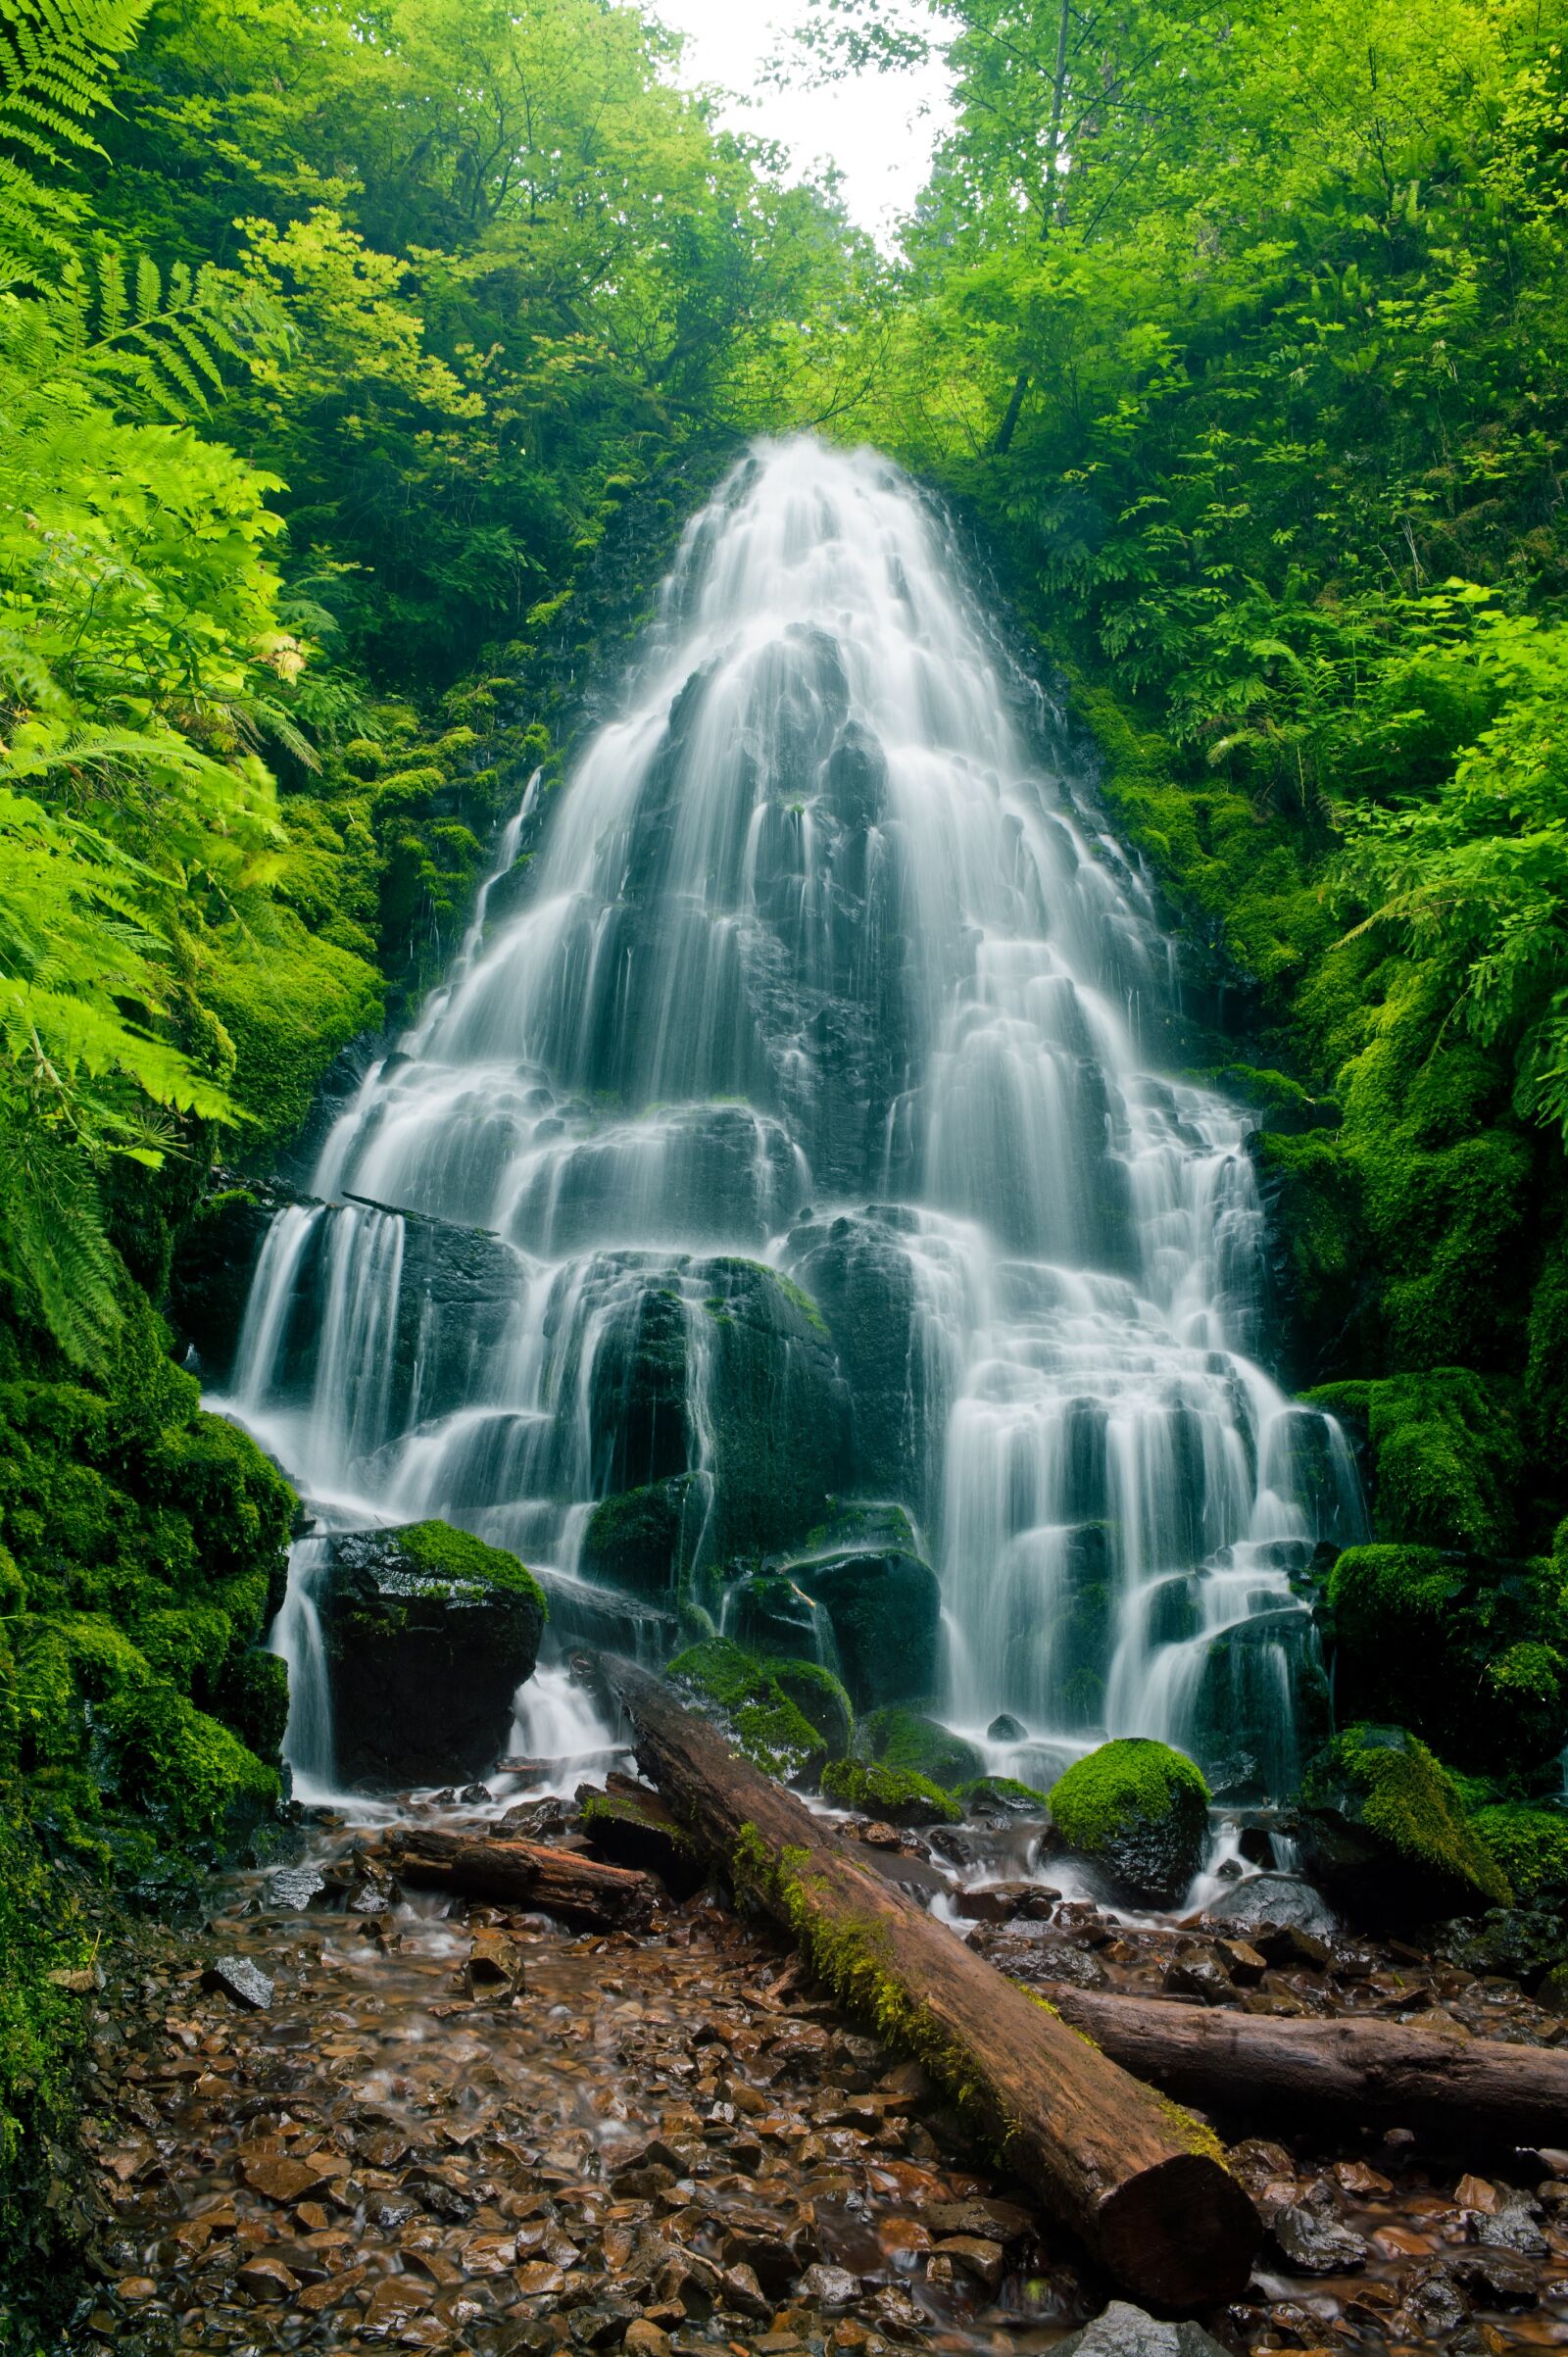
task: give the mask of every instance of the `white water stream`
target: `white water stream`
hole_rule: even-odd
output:
[[[1290,1404],[1261,1369],[1264,1225],[1236,1107],[1157,1064],[1177,1040],[1172,959],[1143,883],[1071,777],[1060,722],[995,643],[942,517],[886,460],[803,439],[758,446],[690,525],[624,701],[553,793],[535,780],[501,848],[497,879],[537,842],[523,896],[492,926],[482,906],[449,980],[331,1132],[305,1205],[278,1215],[256,1275],[229,1399],[337,1526],[445,1515],[515,1549],[545,1577],[559,1629],[602,1632],[605,1586],[582,1576],[583,1536],[596,1500],[646,1482],[679,1486],[683,1567],[718,1579],[746,1482],[759,1483],[754,1554],[806,1543],[755,1466],[794,1462],[841,1416],[830,1493],[898,1500],[943,1583],[946,1717],[977,1736],[1004,1709],[1026,1735],[986,1744],[990,1764],[1036,1775],[1108,1732],[1161,1735],[1214,1761],[1243,1720],[1251,1730],[1251,1782],[1279,1789],[1295,1771],[1297,1691],[1312,1643],[1289,1581],[1319,1536],[1353,1537],[1360,1507],[1345,1442],[1327,1419]],[[739,1363],[723,1254],[810,1278],[835,1251],[864,1272],[855,1338],[833,1312],[837,1373],[807,1331]],[[289,1748],[301,1769],[329,1774],[305,1546],[277,1636],[297,1680]],[[667,1647],[673,1619],[631,1597],[621,1641]],[[572,1692],[557,1679],[526,1705],[555,1745]],[[406,1212],[485,1234],[440,1252]],[[654,1327],[676,1372],[649,1406]]]

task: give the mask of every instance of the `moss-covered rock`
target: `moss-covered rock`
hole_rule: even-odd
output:
[[[1136,1904],[1172,1905],[1179,1899],[1200,1866],[1207,1833],[1208,1790],[1200,1769],[1181,1753],[1158,1742],[1137,1738],[1112,1741],[1073,1764],[1050,1791],[1049,1805],[1056,1832],[1068,1847],[1098,1867],[1115,1893]]]
[[[1568,1812],[1512,1802],[1494,1802],[1476,1811],[1471,1821],[1474,1831],[1502,1870],[1521,1904],[1532,1905],[1545,1898],[1562,1911],[1568,1904]]]
[[[717,1718],[742,1751],[765,1773],[781,1781],[814,1787],[827,1764],[830,1749],[819,1729],[783,1685],[776,1664],[760,1662],[730,1640],[719,1636],[687,1648],[669,1663],[665,1676],[692,1700]],[[795,1664],[794,1691],[820,1706],[825,1696],[809,1683],[814,1664]],[[799,1673],[808,1673],[804,1687]]]
[[[536,1579],[510,1553],[440,1521],[333,1537],[328,1567],[315,1589],[332,1699],[336,1775],[344,1784],[381,1790],[470,1781],[488,1775],[507,1748],[516,1689],[532,1674],[546,1618],[546,1601]]]
[[[883,1707],[861,1721],[857,1745],[861,1755],[890,1767],[911,1771],[946,1791],[978,1780],[984,1773],[984,1759],[977,1746],[931,1719],[905,1708]]]
[[[1362,1437],[1369,1498],[1380,1537],[1489,1553],[1507,1553],[1518,1538],[1518,1490],[1524,1464],[1516,1384],[1455,1367],[1441,1367],[1428,1372],[1325,1386],[1308,1397]]]
[[[1459,1767],[1490,1773],[1517,1773],[1551,1757],[1568,1740],[1568,1563],[1553,1558],[1514,1563],[1410,1546],[1378,1545],[1347,1549],[1329,1574],[1327,1604],[1337,1645],[1336,1683],[1341,1712],[1349,1717],[1390,1720],[1437,1743]]]
[[[847,1691],[833,1673],[820,1664],[807,1660],[769,1660],[765,1666],[773,1682],[815,1730],[825,1746],[829,1760],[840,1759],[850,1753],[855,1734],[855,1714]]]
[[[1313,1761],[1303,1785],[1298,1825],[1306,1872],[1358,1920],[1386,1924],[1420,1924],[1508,1903],[1512,1895],[1507,1876],[1467,1815],[1459,1786],[1426,1745],[1402,1728],[1360,1723],[1346,1730]]]
[[[1033,1816],[1046,1814],[1049,1807],[1048,1794],[1019,1780],[998,1776],[984,1776],[958,1788],[954,1796],[966,1814],[987,1816],[1004,1815]]]
[[[917,1704],[934,1700],[940,1689],[941,1589],[935,1572],[913,1553],[894,1549],[827,1553],[789,1564],[790,1580],[825,1609],[831,1623],[841,1673],[858,1712],[892,1704]]]
[[[584,1576],[652,1599],[672,1594],[695,1543],[705,1510],[702,1499],[692,1500],[692,1478],[685,1474],[609,1497],[596,1505],[586,1527],[579,1562]],[[688,1532],[688,1517],[699,1527]]]
[[[964,1812],[956,1798],[917,1771],[873,1760],[855,1758],[832,1763],[822,1779],[824,1797],[896,1826],[958,1822]]]

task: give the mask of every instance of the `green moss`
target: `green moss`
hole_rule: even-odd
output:
[[[1487,1379],[1455,1366],[1432,1371],[1324,1387],[1306,1396],[1312,1402],[1364,1430],[1376,1525],[1382,1538],[1505,1553],[1517,1540],[1517,1497],[1525,1450],[1518,1426],[1516,1386],[1497,1378]]]
[[[607,1498],[595,1506],[582,1540],[581,1560],[586,1573],[646,1596],[665,1596],[676,1582],[682,1569],[684,1509],[691,1477],[681,1476]]]
[[[279,1790],[277,1777],[227,1729],[165,1687],[125,1684],[95,1712],[95,1732],[101,1739],[122,1796],[133,1798],[171,1844],[183,1850],[207,1844],[224,1855],[275,1805]]]
[[[761,1664],[729,1639],[714,1637],[688,1648],[671,1660],[665,1676],[719,1715],[742,1751],[767,1774],[784,1781],[816,1775],[825,1761],[827,1748],[822,1736],[779,1682],[773,1664]]]
[[[955,1796],[915,1770],[860,1759],[846,1759],[829,1764],[821,1785],[825,1796],[843,1805],[893,1823],[958,1822],[963,1812]]]
[[[513,1553],[483,1542],[471,1534],[441,1520],[402,1527],[395,1533],[400,1545],[418,1570],[437,1582],[505,1589],[524,1596],[548,1618],[548,1602],[539,1582]]]
[[[1025,1812],[1038,1810],[1042,1812],[1048,1807],[1048,1795],[1021,1781],[1007,1777],[985,1776],[958,1787],[955,1796],[965,1809],[972,1809],[976,1803],[994,1801],[1009,1809]]]
[[[1342,1711],[1352,1717],[1393,1721],[1443,1746],[1461,1768],[1515,1776],[1554,1755],[1568,1739],[1568,1566],[1551,1559],[1510,1561],[1414,1547],[1377,1545],[1346,1550],[1334,1565],[1325,1596],[1336,1643],[1336,1685]]]
[[[1049,1802],[1056,1827],[1072,1846],[1092,1855],[1136,1827],[1162,1822],[1186,1799],[1206,1810],[1210,1794],[1200,1770],[1181,1753],[1164,1744],[1145,1739],[1121,1739],[1102,1745],[1073,1764],[1050,1791]]]
[[[983,1758],[976,1746],[928,1718],[903,1707],[884,1707],[869,1714],[861,1723],[858,1748],[871,1759],[894,1769],[909,1770],[944,1791],[974,1781],[983,1773]]]
[[[1474,1831],[1505,1874],[1520,1904],[1533,1904],[1546,1894],[1559,1904],[1568,1896],[1568,1814],[1513,1803],[1502,1803],[1482,1807],[1471,1820]]]
[[[1404,1730],[1360,1723],[1342,1732],[1312,1765],[1303,1786],[1302,1804],[1349,1814],[1411,1867],[1455,1890],[1466,1890],[1488,1904],[1508,1906],[1513,1896],[1506,1874],[1473,1822],[1466,1817],[1463,1794],[1433,1751]]]
[[[695,1695],[726,1710],[737,1708],[750,1698],[762,1674],[760,1662],[731,1641],[718,1636],[686,1649],[669,1662],[665,1675],[673,1683],[687,1687]]]
[[[293,908],[277,908],[212,953],[203,978],[203,993],[232,1039],[237,1056],[232,1091],[251,1119],[245,1146],[253,1152],[290,1138],[303,1124],[318,1087],[336,1053],[359,1034],[378,1027],[384,1014],[381,978],[366,960],[313,933]]]

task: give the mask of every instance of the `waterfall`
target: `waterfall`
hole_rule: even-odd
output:
[[[1182,1073],[1174,965],[1146,886],[1074,771],[1061,719],[1005,654],[940,513],[885,459],[802,438],[755,446],[688,527],[622,702],[554,788],[532,779],[492,879],[532,846],[528,875],[493,924],[483,902],[451,974],[326,1140],[310,1204],[280,1212],[255,1273],[230,1401],[339,1522],[445,1516],[520,1552],[548,1586],[556,1629],[667,1654],[694,1600],[727,1623],[736,1581],[782,1565],[801,1577],[804,1646],[831,1658],[832,1636],[800,1566],[855,1546],[856,1509],[886,1508],[942,1583],[942,1712],[978,1736],[1004,1709],[1028,1730],[1004,1762],[1040,1771],[1108,1734],[1154,1733],[1189,1747],[1224,1782],[1279,1787],[1296,1772],[1301,1681],[1316,1674],[1309,1620],[1291,1586],[1319,1538],[1355,1536],[1361,1508],[1345,1442],[1328,1419],[1288,1402],[1264,1372],[1263,1219],[1237,1107]]]

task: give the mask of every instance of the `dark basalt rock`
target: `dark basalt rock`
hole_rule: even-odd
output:
[[[1266,1925],[1297,1929],[1319,1938],[1330,1936],[1338,1930],[1338,1917],[1312,1885],[1298,1878],[1275,1873],[1263,1873],[1239,1883],[1210,1902],[1206,1916],[1235,1930],[1249,1933]]]
[[[512,1556],[440,1524],[338,1535],[316,1592],[331,1689],[337,1774],[345,1785],[396,1791],[418,1785],[466,1784],[490,1774],[507,1747],[516,1688],[533,1673],[545,1618],[544,1600],[536,1585]]]
[[[931,1700],[940,1691],[940,1586],[934,1571],[917,1557],[900,1552],[876,1553],[851,1552],[791,1565],[790,1577],[799,1588],[825,1607],[832,1624],[843,1680],[857,1710]]]

